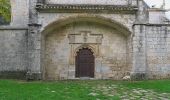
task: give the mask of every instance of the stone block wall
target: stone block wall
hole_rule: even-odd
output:
[[[27,27],[29,22],[28,23],[29,19],[29,0],[10,0],[11,4],[11,14],[12,12],[11,17],[11,26],[18,27]]]
[[[145,49],[146,45],[146,37],[145,39],[146,35],[145,34],[146,30],[146,26],[144,25],[134,25],[133,27],[134,31],[132,39],[133,51],[132,49],[133,54],[132,52],[133,58],[133,66],[131,74],[132,78],[133,79],[138,80],[142,79],[146,79],[146,47]]]
[[[29,0],[10,0],[11,6],[11,20],[10,25],[8,25],[0,26],[0,78],[25,79],[28,66],[28,59],[27,51],[28,31],[29,15]]]
[[[76,22],[57,29],[51,33],[48,33],[46,37],[45,38],[45,59],[43,64],[45,65],[45,79],[57,80],[60,79],[76,79],[75,76],[75,53],[80,49],[76,49],[84,46],[83,45],[89,46],[94,49],[95,61],[95,79],[112,79],[119,80],[121,79],[128,74],[131,70],[131,66],[126,65],[128,64],[127,60],[129,56],[129,52],[127,52],[127,40],[128,38],[118,31],[115,30],[106,26],[94,23],[86,22]],[[86,31],[90,33],[87,34],[87,40],[84,44],[83,40],[84,40],[82,31]],[[103,36],[102,37],[100,41],[99,40],[95,41],[95,37],[99,39],[99,36]],[[72,39],[69,40],[68,36],[72,34]],[[74,38],[73,36],[74,34],[75,36]]]
[[[73,17],[77,17],[81,16],[80,17],[84,16],[84,17],[88,16],[86,17],[92,17],[90,16],[95,17],[96,15],[96,17],[100,16],[99,17],[107,18],[106,19],[115,21],[122,24],[122,25],[126,26],[129,30],[130,31],[132,32],[133,31],[132,28],[133,25],[136,19],[135,20],[136,16],[133,14],[95,14],[79,13],[57,13],[59,14],[53,13],[39,13],[38,18],[38,24],[39,22],[42,26],[41,25],[41,30],[42,32],[45,28],[45,27],[54,22],[59,21],[64,19],[68,19]]]
[[[138,11],[135,16],[135,14],[127,14],[122,13],[108,14],[107,12],[101,13],[92,14],[88,13],[59,13],[37,12],[35,8],[37,0],[11,0],[12,14],[12,20],[10,26],[6,27],[0,27],[0,78],[26,78],[26,72],[30,79],[42,79],[42,74],[46,77],[50,79],[75,79],[75,64],[74,50],[81,46],[83,39],[80,31],[88,31],[97,37],[92,36],[88,34],[89,37],[86,42],[89,42],[89,46],[93,48],[96,52],[95,59],[95,79],[104,79],[109,78],[116,79],[120,79],[131,72],[132,78],[135,79],[161,79],[170,77],[170,26],[158,20],[156,18],[164,15],[164,13],[148,13],[148,6],[142,1],[144,0],[139,0],[138,5]],[[46,0],[46,3],[51,4],[83,4],[104,5],[128,5],[137,6],[137,0]],[[115,21],[114,26],[105,27],[107,26],[98,25],[104,23],[105,24],[109,24],[106,22],[94,21],[94,23],[87,22],[81,23],[83,20],[80,21],[80,23],[75,23],[71,21],[73,25],[65,25],[65,23],[61,23],[64,27],[56,29],[58,24],[55,24],[54,28],[47,27],[53,23],[74,17],[78,17],[80,16],[91,18],[88,16],[97,17],[101,17],[107,21]],[[79,34],[79,38],[73,37],[75,40],[70,42],[69,38],[68,38],[70,34],[75,34]],[[102,35],[103,37],[101,42],[100,38],[96,44],[95,38]],[[127,30],[131,33],[132,34],[128,34]],[[149,22],[153,24],[145,24]],[[47,33],[43,34],[44,30]],[[153,17],[156,15],[158,17]],[[121,29],[126,27],[126,29]],[[120,30],[124,30],[124,32]]]
[[[132,78],[137,79],[161,79],[170,78],[170,63],[169,65],[170,59],[169,61],[170,55],[170,50],[169,52],[170,44],[170,32],[169,25],[165,24],[139,24],[134,26],[134,33],[135,31],[133,38],[133,61]]]
[[[146,41],[147,59],[146,57],[147,65],[147,69],[148,77],[151,79],[157,79],[170,78],[170,31],[169,26],[163,25],[149,25],[151,26],[147,26],[146,33]]]
[[[101,34],[105,37],[104,38],[102,46],[94,45],[90,44],[91,47],[98,48],[96,50],[100,49],[100,56],[96,57],[96,66],[95,71],[96,79],[106,79],[110,78],[118,80],[123,78],[123,76],[131,74],[130,73],[133,65],[132,60],[132,44],[131,35],[126,32],[122,33],[113,29],[113,30],[109,28],[98,26],[101,24],[97,25],[98,24],[94,25],[90,23],[90,25],[88,22],[83,24],[81,20],[80,23],[76,22],[74,23],[70,26],[66,24],[67,26],[63,28],[56,29],[56,31],[52,31],[45,33],[47,37],[41,39],[43,39],[47,42],[42,45],[45,45],[45,53],[44,53],[46,56],[44,61],[42,62],[41,66],[44,71],[43,73],[45,73],[44,77],[47,79],[75,79],[75,68],[74,61],[75,57],[69,57],[73,55],[70,52],[75,49],[82,45],[78,43],[78,44],[73,46],[69,45],[68,36],[68,34],[80,34],[81,31],[91,31],[93,35],[94,34]],[[122,15],[118,14],[87,14],[65,13],[61,13],[57,14],[53,13],[49,14],[50,13],[39,13],[38,19],[40,24],[42,24],[41,29],[41,31],[43,31],[52,23],[65,19],[69,20],[69,18],[71,19],[74,17],[78,19],[80,17],[78,16],[88,17],[92,16],[93,17],[98,16],[118,22],[125,26],[131,31],[133,31],[132,26],[135,20],[135,15],[131,14],[126,14]],[[127,35],[126,39],[124,36],[118,36],[120,35]],[[81,42],[81,38],[79,38],[77,41]],[[54,27],[58,28],[56,26],[52,26],[49,28]],[[109,37],[113,39],[108,39]],[[63,22],[64,26],[65,22]],[[117,27],[118,28],[120,29],[120,27]],[[42,53],[41,58],[43,55]],[[40,48],[43,49],[43,47]],[[111,31],[106,31],[109,30]],[[70,63],[71,60],[71,65]],[[116,23],[115,26],[116,27]]]
[[[27,70],[27,30],[25,29],[5,29],[1,28],[0,31],[0,78],[12,78],[25,79],[25,75]]]
[[[155,10],[155,11],[151,9],[149,11],[149,23],[156,24],[161,24],[165,23],[166,15],[165,17],[165,12],[163,11],[159,11]]]

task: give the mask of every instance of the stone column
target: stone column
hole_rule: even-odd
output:
[[[134,25],[134,29],[133,44],[133,66],[131,74],[132,79],[137,80],[142,80],[147,78],[146,76],[147,72],[146,74],[147,70],[147,64],[146,60],[147,62],[146,58],[147,54],[146,47],[147,43],[146,45],[146,26],[144,25]]]
[[[39,32],[40,30],[40,26],[42,26],[38,24],[38,14],[35,8],[37,3],[37,0],[29,0],[29,6],[30,4],[29,11],[29,22],[28,39],[28,66],[27,79],[36,80],[42,79],[41,76],[42,78],[41,71],[41,56],[40,58],[41,54],[41,33]]]
[[[148,22],[148,18],[149,20],[148,15],[148,9],[144,3],[144,1],[142,0],[138,0],[137,3],[138,7],[137,18],[136,23],[143,23],[143,24]]]
[[[42,79],[41,78],[41,54],[40,56],[41,50],[41,32],[40,34],[39,29],[40,25],[38,24],[29,24],[28,43],[28,62],[29,60],[28,66],[27,79],[36,80]]]

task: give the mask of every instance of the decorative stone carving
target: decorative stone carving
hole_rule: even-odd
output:
[[[130,2],[129,1],[127,5],[111,5],[113,6],[109,5],[98,5],[94,4],[96,5],[79,4],[64,4],[66,5],[58,4],[49,4],[37,5],[36,9],[40,12],[72,12],[76,13],[74,12],[80,13],[85,12],[90,13],[88,12],[95,13],[123,13],[134,14],[138,11],[137,6],[132,5],[134,6],[129,5],[132,3]]]
[[[68,39],[69,37],[69,43],[72,44],[101,44],[102,42],[103,35],[101,34],[92,34],[91,32],[87,31],[81,31],[80,34],[69,34]]]

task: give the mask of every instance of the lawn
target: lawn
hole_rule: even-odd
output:
[[[46,82],[40,82],[42,81],[34,82],[28,82],[16,80],[0,80],[0,100],[117,100],[128,99],[133,100],[137,99],[138,100],[142,98],[147,100],[152,99],[157,100],[170,99],[170,80],[149,81],[139,81],[135,82],[121,81],[103,80],[88,81],[66,81]]]

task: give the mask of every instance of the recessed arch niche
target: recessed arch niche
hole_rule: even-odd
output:
[[[81,49],[82,48],[89,48],[94,54],[95,59],[94,72],[94,79],[120,79],[131,71],[131,57],[130,36],[131,32],[124,26],[115,21],[105,18],[98,16],[74,16],[72,17],[64,18],[52,23],[49,25],[45,27],[44,31],[42,31],[42,54],[43,54],[41,62],[42,64],[42,68],[44,79],[56,80],[65,79],[80,79],[74,76],[76,76],[76,67],[75,58],[77,51]]]

